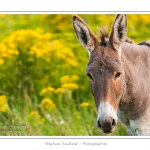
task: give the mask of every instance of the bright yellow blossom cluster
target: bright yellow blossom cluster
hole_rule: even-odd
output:
[[[8,109],[7,97],[5,95],[1,95],[0,98],[0,112],[6,112]]]
[[[76,75],[68,76],[70,75],[66,75],[60,78],[61,83],[63,83],[62,88],[72,90],[78,89],[79,87],[77,84],[73,83],[71,83],[79,79],[80,78]]]
[[[65,93],[65,89],[63,88],[57,88],[55,91],[56,94],[61,94]]]
[[[66,83],[61,86],[66,89],[73,90],[80,88],[79,87],[77,84],[73,83]]]
[[[42,90],[40,94],[41,95],[48,95],[53,92],[54,92],[55,89],[51,87],[49,87],[42,89]]]
[[[6,58],[10,58],[14,55],[19,55],[20,51],[21,50],[30,51],[26,53],[28,53],[32,55],[35,55],[37,58],[42,57],[49,58],[46,60],[51,60],[52,56],[53,57],[59,58],[65,61],[68,65],[69,66],[75,67],[79,64],[78,63],[75,59],[75,56],[72,50],[69,48],[64,47],[64,45],[58,40],[51,40],[52,34],[47,32],[45,34],[44,31],[42,29],[38,28],[35,30],[28,29],[26,30],[19,30],[13,33],[2,41],[1,43],[0,41],[0,54],[1,52],[0,59],[0,64],[4,64],[5,57]],[[21,46],[21,48],[18,47]]]
[[[68,75],[64,75],[66,76],[62,76],[60,79],[61,83],[70,83],[79,79],[80,78],[76,75],[72,75],[71,77]]]
[[[79,88],[80,87],[76,84],[71,82],[77,81],[79,78],[77,75],[71,75],[73,76],[66,75],[64,77],[63,75],[60,79],[60,80],[62,84],[62,86],[56,89],[52,88],[54,87],[49,87],[42,89],[42,91],[40,93],[41,97],[42,96],[48,95],[52,93],[60,94],[64,94],[66,90],[66,89],[71,90],[71,91]]]
[[[149,25],[150,23],[149,19],[150,15],[148,14],[143,14],[145,15],[139,14],[133,14],[135,15],[132,14],[127,16],[130,23],[131,24],[133,25],[135,22],[140,22],[138,21],[142,22],[143,25]]]
[[[54,103],[51,99],[47,98],[45,98],[41,101],[40,106],[40,107],[46,109],[47,111],[51,111],[55,109],[55,107],[56,107]]]
[[[53,87],[49,87],[42,89],[41,93],[39,94],[42,96],[50,95],[51,93],[60,94],[64,94],[65,92],[72,91],[79,88],[80,87],[76,84],[71,82],[78,80],[80,78],[76,75],[71,75],[73,76],[66,75],[62,77],[61,76],[60,80],[62,84],[61,87],[54,89]],[[44,109],[48,111],[50,111],[54,110],[56,106],[55,105],[53,101],[49,98],[44,98],[41,102],[39,106]]]
[[[31,29],[25,30],[19,30],[15,32],[9,36],[0,43],[0,51],[1,55],[0,58],[0,62],[1,64],[4,63],[4,59],[6,58],[10,58],[13,55],[18,55],[19,53],[18,47],[20,44],[24,46],[22,47],[26,49],[29,48],[30,48],[30,54],[34,54],[38,57],[46,55],[47,57],[48,52],[46,52],[51,50],[50,43],[50,39],[52,35],[53,34],[47,33],[42,33],[45,32],[38,28],[37,29],[37,30],[29,30]]]
[[[78,62],[75,60],[75,56],[72,50],[67,48],[65,48],[61,49],[57,48],[56,55],[57,58],[60,58],[67,62],[67,64],[74,67],[78,66]]]
[[[52,93],[61,94],[65,93],[65,89],[61,87],[56,89],[55,89],[52,87],[48,87],[43,89],[42,90],[40,94],[42,96],[48,95]]]

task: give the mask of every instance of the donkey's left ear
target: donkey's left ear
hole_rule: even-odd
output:
[[[126,15],[120,14],[121,15],[117,15],[112,26],[112,30],[111,33],[110,38],[109,42],[110,40],[110,45],[116,50],[118,50],[123,42],[125,42],[126,38],[127,26],[127,20]]]

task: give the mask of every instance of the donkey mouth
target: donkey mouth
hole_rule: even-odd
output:
[[[105,129],[106,128],[101,129],[103,132],[109,134],[107,133],[112,133],[115,129],[115,127],[111,127],[113,128],[109,128]]]

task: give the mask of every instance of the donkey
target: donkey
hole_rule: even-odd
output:
[[[130,40],[126,37],[127,29],[127,20],[126,15],[122,14],[117,15],[112,25],[110,36],[108,35],[108,31],[100,30],[100,43],[96,37],[90,29],[86,24],[79,16],[75,15],[73,17],[73,26],[77,37],[82,46],[88,51],[89,55],[89,60],[86,71],[87,76],[90,78],[90,83],[92,92],[98,112],[97,125],[104,133],[112,133],[115,129],[117,122],[118,118],[127,128],[129,135],[137,136],[144,135],[150,135],[150,41],[145,41],[138,44],[135,44]]]

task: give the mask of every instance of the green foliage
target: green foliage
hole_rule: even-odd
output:
[[[64,14],[60,15],[57,14],[29,15],[22,14],[22,15],[15,14],[17,15],[0,15],[0,28],[1,32],[0,39],[0,89],[0,126],[12,125],[17,126],[26,126],[24,132],[9,132],[8,130],[5,132],[0,131],[0,135],[57,135],[55,136],[64,135],[106,135],[97,129],[96,124],[97,113],[92,94],[91,93],[88,79],[85,75],[85,71],[88,60],[88,54],[78,42],[73,29],[71,20],[73,15]],[[150,31],[149,15],[128,15],[128,37],[132,38],[137,42],[148,39],[149,34],[146,34]],[[108,26],[109,32],[111,29],[111,24],[115,16],[116,15],[96,15],[92,14],[86,15],[81,14],[81,16],[96,34],[99,26]],[[109,135],[126,135],[127,133],[125,127],[118,121],[118,126],[115,132]],[[1,103],[2,100],[6,102]]]

